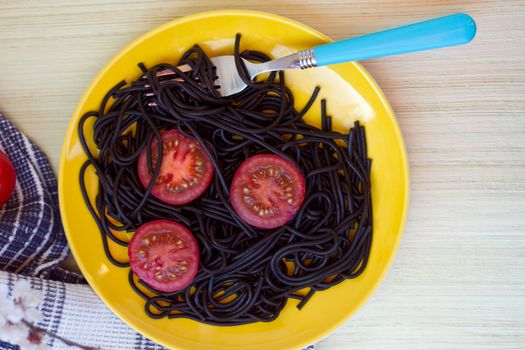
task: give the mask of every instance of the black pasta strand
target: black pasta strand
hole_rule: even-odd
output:
[[[88,159],[82,167],[79,178],[82,195],[99,229],[105,254],[110,262],[121,268],[127,268],[129,263],[117,261],[111,254],[108,239],[126,247],[128,243],[119,238],[113,231],[133,231],[146,222],[158,219],[169,219],[185,225],[196,236],[200,250],[199,272],[191,285],[177,292],[165,293],[154,290],[129,271],[129,286],[145,301],[144,312],[152,318],[185,318],[214,325],[238,325],[256,322],[269,322],[277,318],[289,299],[299,299],[297,306],[301,310],[317,292],[362,274],[368,262],[373,237],[370,174],[371,162],[368,158],[365,129],[357,121],[347,133],[332,131],[331,117],[327,115],[327,101],[321,99],[320,128],[308,124],[303,120],[318,97],[320,89],[316,87],[305,106],[296,111],[293,93],[286,86],[284,73],[272,73],[265,81],[251,81],[242,59],[263,62],[271,58],[257,51],[240,51],[240,35],[236,35],[234,48],[235,64],[247,88],[234,96],[221,97],[216,89],[215,68],[199,46],[194,46],[183,55],[178,65],[187,64],[193,69],[185,73],[171,64],[160,64],[150,68],[139,63],[140,77],[129,84],[121,81],[107,93],[96,112],[88,112],[80,120],[78,130],[81,143]],[[244,223],[231,208],[229,189],[235,170],[249,157],[262,153],[274,153],[295,162],[305,176],[306,186],[305,201],[296,216],[285,226],[271,230],[258,230]],[[148,151],[148,169],[155,180],[160,170],[160,162],[152,163],[151,146],[154,139],[161,145],[161,131],[175,129],[202,144],[215,169],[214,179],[204,194],[193,202],[178,206],[166,204],[151,195],[154,180],[145,189],[137,176],[137,162],[142,151]],[[86,184],[86,170],[93,167],[98,178],[98,195],[90,199]],[[92,137],[87,138],[85,122],[94,117]],[[157,76],[157,71],[169,68],[175,73],[169,76]],[[157,147],[157,159],[162,159],[162,147]]]

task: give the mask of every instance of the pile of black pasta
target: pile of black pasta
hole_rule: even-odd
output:
[[[198,239],[201,257],[199,271],[193,283],[184,290],[173,293],[162,293],[152,290],[130,273],[129,280],[133,289],[144,299],[147,314],[154,318],[188,318],[215,325],[234,325],[275,320],[290,298],[300,299],[298,307],[302,308],[314,293],[360,275],[366,267],[372,241],[372,210],[370,188],[370,161],[367,157],[365,130],[356,122],[347,134],[331,131],[331,121],[322,100],[322,129],[307,124],[301,119],[317,97],[319,89],[315,90],[309,102],[298,112],[294,107],[294,96],[286,86],[283,73],[272,73],[265,82],[250,82],[240,57],[255,61],[267,61],[269,57],[257,51],[239,51],[240,36],[236,37],[235,52],[237,67],[249,87],[236,95],[222,98],[215,88],[215,70],[205,53],[196,45],[187,51],[176,66],[162,64],[149,68],[139,65],[144,75],[129,85],[123,81],[109,91],[97,111],[86,113],[79,122],[79,135],[88,159],[81,169],[80,182],[84,198],[100,230],[106,255],[114,265],[124,268],[130,266],[113,258],[108,247],[108,239],[127,247],[127,242],[120,240],[112,231],[133,231],[142,224],[157,219],[170,219],[185,225]],[[306,197],[303,205],[293,220],[283,227],[271,230],[256,229],[244,223],[236,216],[229,201],[229,189],[234,172],[245,159],[258,153],[273,153],[291,160],[298,165],[306,180]],[[137,173],[137,163],[140,152],[156,138],[160,142],[160,129],[174,129],[202,143],[216,170],[212,183],[203,196],[187,205],[175,206],[164,203],[150,195],[151,185],[144,190]],[[90,205],[85,184],[85,170],[94,166],[98,179],[99,190],[94,207]],[[94,117],[94,141],[98,149],[97,157],[89,150],[84,134],[84,123]],[[176,75],[157,77],[157,71],[170,68]],[[192,71],[185,73],[175,67],[184,64],[191,65]]]

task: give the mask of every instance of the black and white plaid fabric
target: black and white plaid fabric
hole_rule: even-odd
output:
[[[2,116],[0,114],[0,150],[9,155],[17,172],[17,180],[15,190],[10,200],[0,211],[0,269],[31,276],[47,277],[56,266],[67,257],[69,251],[65,237],[63,233],[58,210],[57,184],[50,167],[44,154]]]
[[[32,288],[44,291],[44,297],[41,307],[45,318],[37,325],[47,330],[78,343],[103,349],[134,350],[159,350],[165,348],[135,332],[114,315],[94,293],[82,277],[59,267],[69,254],[69,250],[60,219],[57,191],[57,183],[45,155],[0,114],[0,150],[8,155],[16,169],[17,179],[15,190],[8,203],[0,208],[0,285],[7,285],[11,291],[15,282],[21,278],[30,281]],[[45,342],[55,349],[70,349],[61,342],[46,336]],[[15,350],[19,348],[0,341],[0,349]],[[312,345],[302,350],[314,350],[316,346]]]

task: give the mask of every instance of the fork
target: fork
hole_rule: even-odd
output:
[[[472,17],[466,14],[458,13],[383,31],[322,45],[297,52],[290,55],[262,63],[253,63],[245,59],[243,60],[249,76],[252,80],[261,73],[293,69],[304,69],[329,65],[338,63],[361,60],[463,44],[467,43],[474,38],[476,31],[476,25]],[[218,90],[222,96],[228,96],[239,92],[247,87],[236,69],[234,55],[224,55],[210,58],[216,70]],[[157,76],[162,76],[174,74],[172,70],[167,69],[158,72]],[[190,66],[180,66],[185,71],[191,70]]]

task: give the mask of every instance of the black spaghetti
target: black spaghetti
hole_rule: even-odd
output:
[[[152,318],[188,318],[201,322],[218,325],[235,325],[274,320],[290,298],[299,299],[298,309],[302,309],[314,293],[360,275],[366,267],[372,243],[372,208],[370,186],[370,162],[368,158],[364,128],[357,123],[346,133],[332,131],[325,101],[321,101],[322,129],[304,123],[303,117],[318,96],[319,88],[315,89],[308,103],[299,111],[294,108],[294,95],[286,85],[283,72],[273,73],[263,82],[251,82],[240,58],[264,62],[270,58],[259,51],[239,51],[240,36],[236,36],[235,53],[238,70],[248,86],[243,92],[222,98],[214,87],[215,75],[214,67],[204,52],[197,45],[187,51],[176,66],[161,64],[148,69],[140,64],[143,76],[129,84],[123,81],[110,90],[101,103],[99,110],[85,114],[78,125],[79,136],[88,159],[81,169],[80,184],[85,201],[98,226],[107,258],[116,266],[126,268],[128,263],[114,259],[108,246],[108,240],[127,246],[114,232],[135,230],[144,223],[158,219],[169,219],[185,225],[197,238],[201,259],[198,273],[192,284],[183,290],[172,293],[161,293],[149,287],[130,272],[129,281],[132,287],[145,301],[145,312]],[[235,170],[249,157],[261,153],[273,153],[294,162],[304,175],[306,182],[306,197],[297,215],[287,225],[271,230],[262,230],[249,226],[240,219],[232,208],[228,191]],[[215,168],[215,175],[204,195],[190,203],[177,206],[167,204],[150,195],[154,181],[145,189],[137,175],[137,159],[144,149],[149,149],[154,139],[161,143],[160,131],[174,128],[185,136],[200,142]],[[92,206],[88,197],[85,181],[85,171],[92,166],[98,178],[98,193]],[[84,135],[84,123],[91,118],[95,118],[93,140],[98,150],[97,157],[89,148]],[[149,163],[154,178],[159,174],[160,164]],[[170,76],[157,76],[158,71],[170,69],[176,73]],[[176,67],[185,64],[189,65],[192,71],[184,72]],[[162,158],[162,147],[158,147],[158,156]]]

